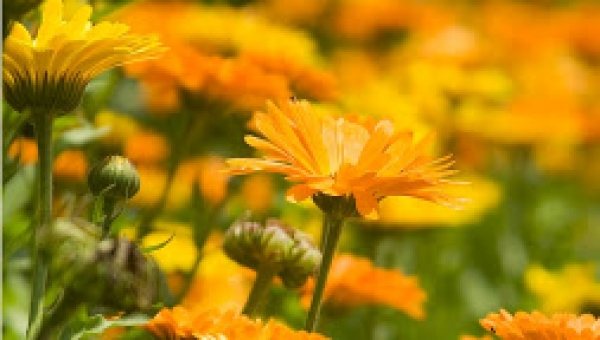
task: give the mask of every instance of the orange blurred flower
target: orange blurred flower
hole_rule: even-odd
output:
[[[347,254],[335,256],[324,292],[324,300],[339,306],[353,306],[367,304],[380,304],[389,306],[406,313],[415,319],[423,319],[425,315],[423,305],[426,299],[426,294],[418,285],[416,278],[403,275],[400,271],[377,268],[367,259],[357,257]],[[310,280],[302,290],[302,304],[307,308],[310,302],[314,288],[314,280]]]
[[[306,101],[289,100],[278,107],[269,101],[267,113],[257,112],[253,119],[254,126],[265,138],[246,136],[245,142],[266,154],[262,159],[248,158],[228,159],[232,174],[244,174],[261,171],[285,174],[289,182],[302,182],[289,189],[286,196],[291,202],[302,201],[317,193],[333,196],[353,196],[357,209],[362,216],[373,219],[378,217],[378,200],[387,196],[411,196],[458,208],[461,199],[447,195],[445,188],[456,183],[443,178],[456,172],[448,169],[452,164],[448,157],[434,160],[424,154],[424,150],[432,140],[428,137],[414,145],[412,132],[395,132],[393,123],[388,120],[361,122],[352,119],[336,118],[317,114]]]
[[[169,154],[169,147],[165,138],[161,134],[148,130],[143,131],[139,131],[127,137],[124,147],[124,156],[130,160],[134,165],[146,165],[159,163],[165,160]]]
[[[84,152],[80,150],[65,150],[56,157],[53,167],[53,175],[59,180],[83,182],[86,180],[89,165]]]
[[[264,174],[255,174],[247,177],[242,186],[241,193],[245,204],[248,210],[252,212],[266,212],[271,207],[274,202],[275,196],[275,185],[272,178]]]
[[[229,176],[223,171],[226,167],[224,159],[215,155],[211,155],[206,157],[186,160],[180,165],[177,171],[176,177],[187,182],[191,185],[198,185],[201,193],[204,199],[211,204],[215,205],[221,202],[226,197]]]
[[[37,163],[38,157],[38,153],[37,146],[36,142],[32,139],[28,138],[16,138],[11,144],[9,148],[8,153],[9,157],[14,159],[18,159],[19,162],[24,165]]]
[[[230,310],[223,312],[213,310],[195,313],[190,312],[184,308],[179,306],[172,309],[162,309],[144,328],[153,334],[159,339],[202,339],[212,337],[216,339],[237,340],[259,339],[264,340],[319,340],[328,338],[318,334],[292,330],[279,322],[271,320],[265,326],[259,321],[255,321],[245,316]]]
[[[531,314],[523,312],[517,312],[514,316],[502,309],[499,313],[494,313],[490,314],[484,319],[480,320],[480,324],[485,328],[505,340],[595,340],[600,339],[600,321],[593,316],[588,314],[579,316],[572,314],[555,314],[550,317],[535,311]]]

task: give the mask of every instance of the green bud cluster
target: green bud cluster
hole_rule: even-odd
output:
[[[245,221],[236,222],[226,233],[223,248],[227,255],[233,260],[242,265],[258,271],[267,268],[276,273],[287,287],[296,288],[304,284],[308,278],[315,273],[321,263],[321,254],[311,241],[309,236],[284,224],[280,220],[270,219],[263,225],[257,222]]]

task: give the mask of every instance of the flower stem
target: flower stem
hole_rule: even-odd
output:
[[[39,222],[37,226],[34,226],[32,233],[32,287],[29,320],[27,334],[27,339],[37,339],[42,328],[44,312],[44,299],[48,270],[47,256],[40,256],[40,243],[41,237],[50,227],[52,215],[52,165],[53,161],[52,138],[53,114],[48,112],[34,112],[33,114],[38,148],[39,167],[38,192],[38,210]]]
[[[325,213],[323,223],[323,235],[321,244],[322,258],[322,262],[317,275],[316,284],[311,303],[305,327],[305,331],[314,332],[316,329],[318,324],[325,285],[339,238],[344,220],[331,214]]]
[[[245,305],[243,310],[243,314],[250,316],[254,316],[258,310],[262,303],[272,281],[273,276],[275,275],[275,271],[273,269],[266,267],[262,267],[257,270],[257,276],[247,301]]]

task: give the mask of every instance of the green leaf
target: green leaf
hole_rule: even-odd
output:
[[[14,213],[22,209],[30,200],[36,179],[36,165],[30,165],[24,167],[19,171],[8,181],[4,187],[3,193],[2,218],[4,222],[9,221]]]
[[[150,246],[142,249],[142,252],[145,253],[149,253],[156,250],[163,248],[165,246],[174,238],[175,234],[173,233],[168,239],[156,245]]]
[[[95,335],[101,334],[108,329],[112,327],[123,327],[140,326],[145,324],[151,319],[147,316],[142,314],[133,314],[129,315],[123,316],[115,320],[107,320],[101,315],[97,315],[77,320],[67,326],[60,335],[59,340],[76,340],[93,339]]]

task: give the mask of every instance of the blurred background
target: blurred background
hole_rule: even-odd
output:
[[[91,201],[85,182],[89,165],[110,154],[125,155],[135,164],[141,176],[141,188],[116,222],[123,234],[149,247],[173,238],[167,245],[153,253],[167,281],[166,305],[182,304],[192,309],[229,306],[239,309],[245,301],[253,275],[227,259],[220,248],[223,230],[250,210],[254,219],[276,217],[319,238],[321,213],[309,202],[291,205],[282,197],[288,185],[280,177],[264,174],[230,178],[220,171],[226,158],[254,156],[243,140],[252,112],[265,109],[266,100],[281,101],[293,96],[311,101],[316,110],[332,114],[386,118],[422,137],[434,131],[436,140],[432,155],[452,154],[461,173],[455,178],[472,183],[456,193],[471,199],[463,211],[455,211],[411,198],[387,198],[382,203],[381,219],[375,222],[353,221],[343,230],[340,251],[370,260],[374,266],[415,278],[427,297],[421,319],[388,300],[403,299],[403,292],[387,282],[388,276],[367,275],[362,282],[346,282],[342,293],[326,303],[321,330],[332,339],[458,339],[462,334],[484,335],[477,320],[498,309],[600,314],[600,4],[596,1],[556,0],[518,1],[317,0],[209,1],[91,1],[96,20],[122,21],[134,32],[157,34],[169,49],[161,58],[113,70],[92,81],[76,114],[59,118],[55,127],[55,216],[86,217]],[[27,321],[29,282],[28,228],[35,209],[35,170],[37,157],[32,128],[25,123],[13,140],[3,139],[3,333],[6,339],[22,339]],[[282,319],[295,328],[302,328],[305,314],[300,293],[275,286],[265,315]],[[361,286],[375,288],[380,296],[368,295],[353,300]],[[19,119],[3,102],[3,125]],[[39,13],[35,9],[23,15],[22,22],[36,22]]]

